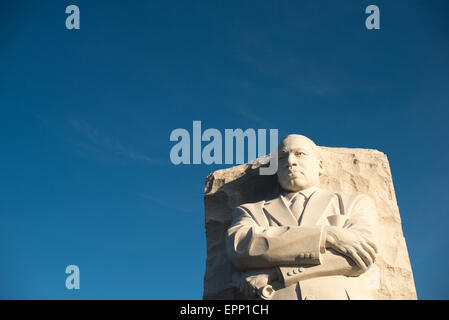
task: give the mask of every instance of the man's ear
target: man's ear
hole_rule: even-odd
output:
[[[320,159],[318,165],[319,163],[319,175],[322,175],[325,171],[324,163],[322,159]]]

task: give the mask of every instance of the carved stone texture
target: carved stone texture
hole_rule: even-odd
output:
[[[413,277],[405,240],[402,233],[401,220],[397,203],[387,156],[383,153],[376,150],[363,149],[318,147],[326,170],[320,178],[320,187],[329,191],[348,194],[361,193],[368,195],[374,200],[376,206],[378,223],[377,235],[379,248],[379,252],[376,263],[380,272],[380,281],[376,291],[378,299],[417,299]],[[276,176],[261,176],[258,169],[262,163],[266,163],[268,158],[264,157],[253,162],[214,172],[209,175],[206,180],[204,200],[205,208],[205,221],[207,245],[207,251],[206,270],[204,278],[204,299],[238,299],[245,298],[238,290],[232,287],[232,275],[237,270],[230,261],[226,251],[225,239],[227,230],[231,222],[234,208],[244,203],[259,201],[278,194],[279,188]]]

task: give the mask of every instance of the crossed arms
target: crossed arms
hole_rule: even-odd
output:
[[[227,232],[227,247],[230,258],[234,265],[241,270],[247,270],[249,279],[257,274],[266,274],[263,278],[269,281],[277,278],[287,286],[301,280],[317,277],[334,275],[357,276],[363,273],[376,260],[377,248],[375,241],[375,206],[367,196],[360,195],[355,199],[345,224],[341,227],[324,225],[320,226],[261,226],[253,218],[247,208],[241,206],[236,208],[233,222]],[[253,277],[250,281],[256,281]]]

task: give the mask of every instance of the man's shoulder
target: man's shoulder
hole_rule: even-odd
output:
[[[359,192],[351,193],[341,193],[337,192],[336,195],[337,193],[345,203],[352,203],[360,201],[372,201],[371,197],[368,195],[364,193]]]
[[[268,196],[267,196],[262,200],[257,201],[253,202],[248,202],[241,204],[236,207],[238,209],[240,208],[248,210],[260,209],[267,205],[271,204],[272,202],[281,200],[282,196],[281,192],[276,194],[272,194]]]
[[[354,192],[356,193],[338,193],[343,205],[344,211],[348,213],[353,211],[356,207],[358,211],[364,209],[371,210],[375,209],[375,204],[372,198],[368,195],[364,193],[358,192]]]
[[[253,202],[249,202],[241,204],[235,208],[238,210],[243,210],[252,212],[252,211],[261,209],[261,207],[262,209],[267,201],[268,200],[260,200],[262,201]]]
[[[259,225],[264,226],[268,226],[268,222],[265,215],[264,210],[264,205],[266,201],[267,200],[260,200],[262,201],[244,203],[236,207],[234,213],[234,219],[239,219],[243,217],[250,217]]]

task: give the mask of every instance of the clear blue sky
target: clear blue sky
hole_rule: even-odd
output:
[[[170,163],[170,131],[179,127],[191,130],[192,120],[201,120],[204,128],[279,128],[280,137],[292,132],[306,134],[320,145],[371,148],[385,152],[389,158],[418,294],[423,299],[449,299],[449,238],[448,175],[449,151],[449,44],[448,1],[232,1],[80,1],[9,1],[0,4],[0,256],[0,298],[56,299],[201,299],[206,252],[203,197],[204,180],[210,172],[227,166],[208,165],[175,166]],[[65,289],[65,266],[75,264],[81,267],[81,290],[75,292]],[[369,31],[364,27],[365,9],[368,4],[377,4],[381,11],[381,30]],[[81,30],[65,30],[65,6],[76,3],[81,9]]]

